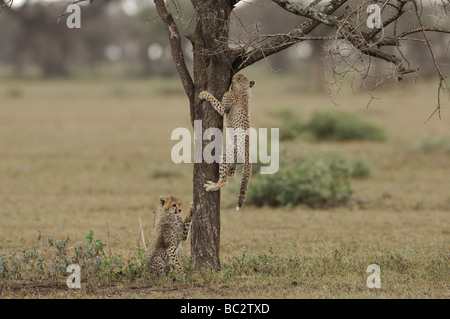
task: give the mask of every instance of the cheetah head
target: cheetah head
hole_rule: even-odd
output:
[[[234,74],[232,81],[232,86],[233,90],[248,90],[250,89],[254,86],[255,82],[256,81],[250,81],[244,74],[240,73],[235,75]]]
[[[181,201],[172,195],[168,195],[170,196],[160,196],[159,201],[161,206],[165,212],[170,212],[176,214],[181,214],[182,211],[181,206]]]

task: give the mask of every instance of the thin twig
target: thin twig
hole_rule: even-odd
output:
[[[7,2],[3,4],[0,8],[0,12],[2,11],[4,7],[6,7],[10,2],[10,7],[12,7],[14,0],[8,0]]]
[[[110,242],[110,234],[108,222],[106,219],[107,234],[107,238],[108,248],[110,256],[111,261],[113,256],[112,254]]]
[[[120,242],[124,247],[128,249],[131,254],[138,260],[132,249],[127,246],[122,240],[116,237],[111,234],[110,235],[110,236]],[[101,231],[107,234],[109,233],[98,226],[89,221],[87,222]]]
[[[140,230],[140,232],[143,244],[144,250],[147,250],[147,248],[144,236],[143,228],[141,220],[141,218],[139,218]]]
[[[94,2],[90,0],[73,0],[71,4],[71,5],[76,4],[87,1],[90,1],[90,3]],[[59,15],[57,21],[57,23],[59,23],[62,17],[63,17],[68,14],[67,9],[66,11]]]

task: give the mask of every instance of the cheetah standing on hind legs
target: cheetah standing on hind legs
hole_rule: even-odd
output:
[[[143,260],[149,267],[151,272],[158,275],[162,275],[168,272],[172,268],[179,272],[182,272],[182,267],[178,257],[178,252],[181,242],[186,240],[188,235],[193,216],[194,206],[191,201],[190,210],[184,221],[181,217],[181,202],[171,194],[170,196],[163,196],[159,198],[159,204],[157,208],[155,229],[152,237],[149,243],[149,248],[144,252]]]
[[[249,110],[249,104],[250,90],[256,82],[250,80],[243,74],[237,74],[233,76],[231,90],[225,92],[221,102],[216,99],[213,95],[206,91],[202,91],[199,95],[200,99],[209,101],[213,107],[221,116],[225,117],[225,127],[236,131],[233,148],[227,149],[223,156],[222,161],[219,166],[219,180],[215,183],[209,180],[204,186],[207,191],[216,191],[226,185],[228,176],[233,177],[236,171],[236,166],[238,163],[237,154],[242,154],[242,149],[245,153],[244,166],[242,177],[237,209],[238,210],[243,206],[246,198],[249,180],[251,175],[252,167],[249,154],[249,131],[250,127]],[[234,161],[230,163],[226,161],[227,158]],[[245,140],[245,145],[242,144]]]

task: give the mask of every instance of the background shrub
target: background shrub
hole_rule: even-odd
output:
[[[278,173],[270,175],[258,175],[254,177],[248,192],[247,203],[259,206],[265,205],[274,206],[291,206],[302,204],[313,207],[334,206],[346,203],[351,196],[352,190],[350,183],[353,170],[351,163],[343,154],[337,152],[323,151],[303,156],[291,164],[285,165],[280,165],[280,169]]]
[[[409,149],[414,150],[419,150],[427,153],[439,151],[442,151],[450,153],[450,137],[448,136],[426,136],[428,137],[421,138],[409,145]]]
[[[343,112],[330,111],[326,112],[315,112],[305,125],[305,129],[311,132],[315,139],[322,140],[346,141],[351,140],[369,140],[382,141],[386,139],[387,135],[383,128],[371,122],[364,120],[353,114]]]
[[[296,139],[309,140],[326,140],[339,141],[362,140],[384,141],[387,137],[386,131],[381,127],[371,122],[362,119],[356,115],[350,113],[339,111],[318,111],[312,114],[310,118],[305,123],[297,113],[289,109],[284,109],[273,114],[281,119],[280,128],[280,141],[287,141]]]
[[[367,160],[366,159],[362,157],[358,157],[353,163],[352,172],[352,177],[355,178],[365,178],[371,175],[371,167]]]
[[[149,177],[154,179],[159,178],[168,178],[179,177],[183,175],[183,173],[182,169],[174,164],[170,165],[165,165],[155,164],[150,167],[148,174]]]
[[[280,141],[286,141],[295,139],[302,135],[305,131],[304,124],[299,115],[295,112],[290,109],[283,109],[273,114],[282,120],[280,127],[279,134]]]

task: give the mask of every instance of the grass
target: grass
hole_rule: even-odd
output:
[[[218,272],[207,271],[195,272],[190,270],[188,261],[184,258],[184,276],[170,271],[167,277],[158,278],[150,275],[144,266],[139,266],[137,259],[128,260],[120,255],[108,256],[106,244],[100,239],[95,240],[92,230],[84,243],[78,243],[71,253],[68,244],[68,239],[54,240],[50,235],[46,241],[42,238],[37,241],[36,246],[12,256],[0,255],[0,275],[4,278],[0,290],[6,297],[27,295],[38,292],[41,297],[56,296],[60,297],[127,296],[139,297],[144,295],[157,297],[160,292],[172,291],[172,297],[201,296],[208,292],[209,297],[262,298],[277,296],[285,298],[312,297],[329,297],[330,292],[339,293],[334,297],[341,297],[353,294],[363,297],[398,297],[397,293],[401,292],[407,297],[416,289],[420,289],[420,293],[413,296],[433,298],[440,296],[435,289],[446,290],[448,282],[449,245],[435,245],[423,250],[415,250],[407,247],[401,249],[378,251],[362,247],[361,243],[353,237],[351,242],[338,248],[329,248],[325,244],[315,249],[314,254],[301,253],[303,247],[293,244],[275,244],[265,248],[265,253],[255,254],[244,249],[222,265],[222,269]],[[70,290],[62,284],[67,276],[66,267],[73,263],[81,264],[83,283],[81,290]],[[367,265],[378,264],[383,271],[381,278],[382,285],[380,290],[369,290],[365,284],[368,275],[366,271]]]
[[[449,298],[448,264],[450,227],[449,218],[450,164],[446,153],[409,152],[409,142],[428,135],[450,136],[448,117],[422,124],[433,110],[429,91],[435,84],[418,83],[411,89],[399,85],[395,90],[377,91],[379,99],[366,109],[370,96],[342,91],[337,98],[343,112],[352,113],[365,120],[383,124],[390,137],[384,143],[317,141],[287,141],[282,144],[296,156],[306,152],[328,149],[346,153],[351,159],[366,158],[372,169],[368,178],[353,179],[353,197],[347,206],[328,209],[311,209],[303,206],[274,208],[245,205],[238,215],[235,211],[240,175],[232,179],[222,195],[221,253],[222,269],[219,273],[187,271],[186,276],[171,275],[161,279],[123,275],[82,280],[82,290],[70,290],[64,285],[68,274],[50,275],[30,281],[9,280],[2,293],[1,298],[33,297],[60,298],[301,298]],[[70,239],[66,246],[70,258],[80,243],[87,250],[89,229],[94,231],[93,243],[100,238],[108,263],[103,274],[127,269],[141,242],[138,237],[140,216],[146,234],[153,228],[153,210],[160,195],[175,194],[187,208],[192,196],[192,164],[180,164],[175,170],[169,156],[175,141],[170,140],[172,129],[179,127],[190,127],[188,101],[182,94],[172,93],[179,84],[165,80],[98,80],[92,81],[7,81],[0,88],[0,253],[23,261],[23,251],[34,254],[32,248],[50,263],[57,254],[56,242]],[[268,76],[249,70],[249,75],[257,80],[252,99],[252,125],[259,127],[272,121],[271,112],[292,104],[300,118],[309,118],[317,111],[332,111],[336,108],[325,94],[302,92],[294,89],[295,79],[276,74]],[[381,290],[371,290],[366,287],[367,266],[374,263],[381,266]],[[185,241],[181,248],[185,266],[189,267],[190,243]],[[10,91],[18,89],[22,92],[19,99]],[[38,228],[42,233],[41,244],[37,243]],[[55,246],[47,244],[50,233]],[[28,260],[28,267],[37,266],[39,259],[33,264]],[[31,276],[34,270],[29,269],[23,274]]]

